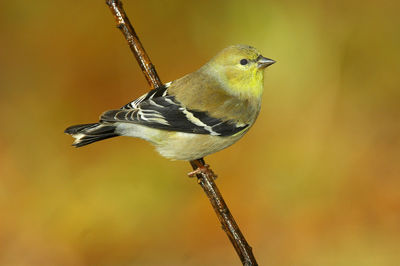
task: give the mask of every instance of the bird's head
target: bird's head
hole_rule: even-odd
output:
[[[207,70],[208,73],[212,73],[222,84],[225,89],[230,93],[238,96],[247,98],[252,97],[261,97],[263,89],[263,70],[275,62],[274,60],[263,57],[258,50],[253,47],[246,45],[234,45],[224,49],[213,58],[204,66]]]

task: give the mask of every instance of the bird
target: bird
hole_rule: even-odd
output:
[[[264,69],[277,62],[265,57],[254,47],[247,45],[232,45],[222,50],[208,62],[197,70],[182,77],[150,91],[119,109],[109,110],[100,115],[100,122],[70,126],[64,131],[75,139],[72,145],[76,147],[81,147],[102,140],[119,136],[126,136],[144,139],[154,145],[159,154],[169,159],[175,160],[194,161],[229,147],[241,138],[253,125],[260,111],[264,84]]]

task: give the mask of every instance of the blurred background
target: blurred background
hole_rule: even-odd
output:
[[[261,265],[400,265],[400,37],[399,0],[371,1],[342,0],[334,1],[194,1],[124,0],[125,8],[138,34],[164,82],[173,80],[197,69],[224,47],[238,43],[251,44],[278,63],[267,69],[262,110],[256,124],[244,138],[231,148],[205,158],[219,176],[217,183]],[[0,1],[0,252],[0,265],[12,266],[65,265],[241,265],[200,186],[185,174],[192,169],[187,162],[169,161],[157,155],[150,144],[138,139],[115,138],[78,149],[71,147],[72,138],[62,133],[71,124],[94,122],[104,110],[117,108],[145,93],[149,88],[141,72],[104,1],[16,1]]]

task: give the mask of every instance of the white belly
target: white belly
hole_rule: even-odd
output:
[[[225,137],[197,134],[159,130],[135,124],[122,123],[117,126],[116,132],[121,135],[141,138],[150,142],[155,146],[157,151],[164,157],[175,160],[191,160],[198,159],[221,150],[231,145],[241,138],[245,132],[241,132],[233,136]]]

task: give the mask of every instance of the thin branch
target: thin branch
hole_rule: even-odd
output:
[[[155,68],[147,54],[125,12],[122,5],[122,2],[117,0],[107,0],[106,3],[109,7],[115,18],[116,18],[117,26],[120,29],[128,43],[130,48],[141,68],[145,77],[148,81],[149,85],[155,88],[162,86],[162,83],[157,73]]]
[[[216,176],[211,169],[207,166],[202,158],[190,162],[194,170],[201,169],[197,174],[198,182],[201,186],[209,199],[222,226],[240,258],[243,265],[250,266],[258,265],[250,247],[235,221],[226,204],[219,190],[214,181]],[[122,2],[118,0],[107,0],[106,2],[110,9],[116,19],[117,25],[124,35],[147,80],[151,87],[156,88],[162,86],[162,83],[156,72],[155,68],[143,47],[122,6]]]
[[[223,231],[224,230],[235,249],[243,264],[244,265],[249,266],[258,265],[254,256],[252,252],[252,249],[241,232],[239,227],[235,221],[218,188],[214,181],[217,177],[209,167],[205,167],[206,165],[204,159],[198,159],[200,160],[191,161],[192,168],[195,170],[203,167],[204,170],[199,174],[197,174],[198,182],[201,186],[209,199],[213,207],[222,226]]]

